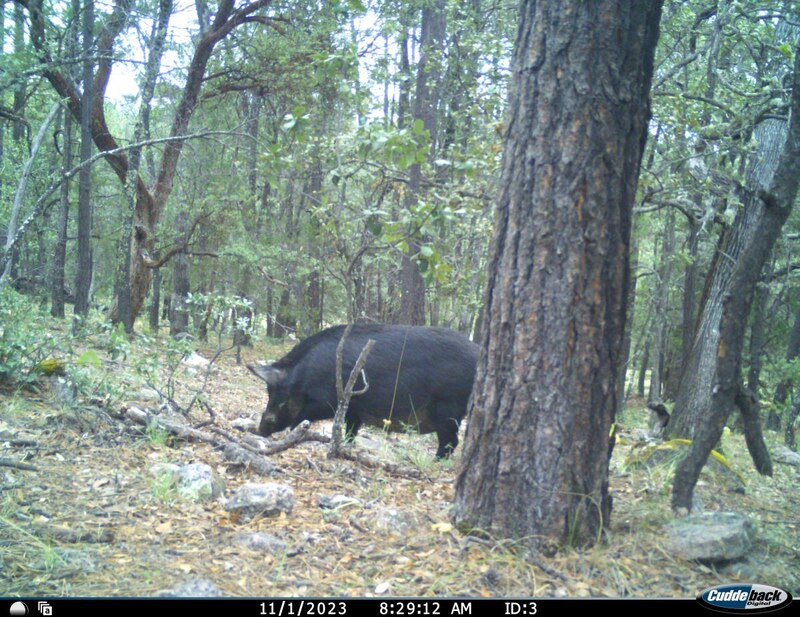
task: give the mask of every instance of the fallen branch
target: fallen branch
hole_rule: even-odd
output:
[[[174,420],[161,416],[156,416],[146,411],[136,407],[130,407],[125,411],[125,416],[136,423],[147,426],[153,425],[160,429],[185,440],[192,440],[210,444],[223,453],[223,458],[233,463],[246,465],[261,475],[272,475],[276,469],[273,464],[265,460],[261,454],[252,454],[238,443],[218,438],[206,432],[189,427],[179,421]]]
[[[341,458],[358,463],[370,469],[380,469],[395,476],[404,477],[412,479],[428,479],[428,476],[416,469],[384,461],[374,457],[351,446],[349,447],[341,447],[337,454],[337,458]]]
[[[284,439],[275,441],[250,434],[246,435],[246,442],[236,438],[229,432],[217,427],[211,427],[209,432],[190,427],[179,420],[153,414],[146,410],[131,405],[125,412],[125,417],[140,425],[156,427],[184,440],[201,442],[210,444],[222,452],[224,459],[232,463],[244,465],[262,475],[272,475],[276,470],[275,465],[265,459],[265,457],[293,447],[304,441],[329,441],[328,437],[309,431],[310,422],[304,421],[289,433]]]
[[[36,525],[32,528],[38,536],[46,536],[52,539],[60,542],[72,544],[81,543],[112,543],[114,540],[114,533],[109,529],[104,529],[96,531],[84,531],[50,525]]]
[[[2,466],[14,468],[27,471],[39,471],[38,467],[24,463],[22,463],[2,458],[4,459],[0,459],[0,466]]]

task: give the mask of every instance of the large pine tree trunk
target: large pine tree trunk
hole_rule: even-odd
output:
[[[503,537],[519,538],[533,551],[554,543],[593,544],[608,521],[611,503],[608,491],[609,430],[620,405],[619,379],[629,281],[630,227],[637,180],[649,116],[648,96],[662,2],[608,0],[573,4],[523,2],[516,47],[501,196],[497,208],[488,277],[485,332],[456,487],[454,516],[459,526]]]

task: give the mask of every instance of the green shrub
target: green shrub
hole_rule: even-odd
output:
[[[47,316],[39,306],[28,298],[9,288],[2,288],[0,292],[0,387],[32,385],[39,377],[41,372],[37,368],[59,352],[60,342],[47,328]]]

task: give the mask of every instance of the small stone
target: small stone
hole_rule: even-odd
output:
[[[333,495],[321,495],[318,499],[318,504],[320,508],[327,509],[335,509],[348,506],[358,506],[363,505],[361,501],[355,498],[339,494]]]
[[[199,578],[186,581],[171,589],[159,591],[155,595],[158,597],[223,597],[224,593],[213,583],[206,579]]]
[[[225,506],[226,511],[237,513],[247,519],[259,516],[274,516],[283,512],[287,514],[291,513],[294,503],[293,491],[291,487],[284,485],[272,483],[262,484],[251,483],[241,486],[227,502]]]
[[[194,501],[208,501],[216,498],[224,492],[224,483],[210,466],[205,464],[188,464],[183,466],[179,470],[177,480],[177,485],[178,493],[185,498]]]
[[[689,516],[671,521],[667,527],[667,535],[668,549],[676,555],[685,559],[709,563],[728,562],[738,560],[747,555],[752,546],[755,535],[755,530],[752,521],[743,515],[732,512],[715,512]]]
[[[287,548],[287,544],[282,540],[276,536],[261,532],[255,532],[251,533],[242,533],[236,536],[236,541],[252,550],[257,550],[272,553],[277,553],[283,551]]]

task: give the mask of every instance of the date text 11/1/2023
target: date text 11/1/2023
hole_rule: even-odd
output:
[[[367,609],[381,616],[398,617],[407,617],[420,616],[425,617],[477,615],[473,610],[473,602],[453,599],[441,600],[415,599],[393,599],[381,600],[373,599],[319,600],[299,599],[289,600],[283,599],[260,603],[260,615],[266,617],[318,617],[343,616],[351,613],[361,613]],[[500,608],[503,615],[517,617],[533,616],[537,614],[537,603],[532,601],[492,601],[495,615]]]

